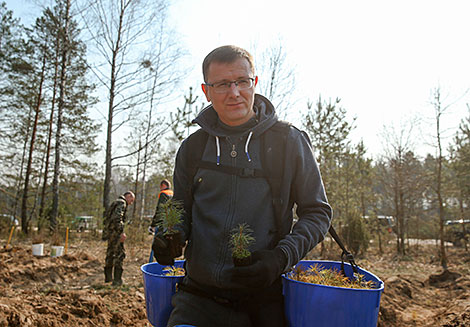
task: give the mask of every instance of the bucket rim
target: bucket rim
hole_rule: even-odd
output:
[[[384,283],[379,277],[372,273],[362,268],[358,267],[359,270],[365,272],[377,280],[379,287],[371,289],[360,289],[344,287],[324,285],[320,284],[310,283],[299,281],[294,280],[288,277],[287,276],[292,272],[283,273],[282,278],[288,282],[298,283],[305,285],[309,287],[317,287],[330,288],[339,290],[358,291],[365,292],[363,291],[370,292],[378,292],[376,291],[382,292],[384,289]],[[313,263],[330,263],[341,264],[341,261],[323,260],[302,260],[298,262],[306,264]],[[344,262],[345,266],[346,265],[352,266],[348,263]]]
[[[149,272],[145,270],[146,267],[151,265],[155,265],[155,264],[166,267],[167,266],[172,266],[170,265],[162,265],[157,262],[150,262],[152,263],[147,263],[142,265],[140,268],[143,274],[155,277],[168,278],[181,278],[185,276],[167,276],[159,274]],[[175,264],[184,262],[186,260],[175,260]]]

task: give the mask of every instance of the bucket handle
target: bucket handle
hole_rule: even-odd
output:
[[[345,259],[349,262],[351,266],[354,273],[354,274],[358,274],[359,273],[357,264],[355,263],[353,255],[349,252],[345,250],[343,250],[341,257],[341,270],[344,276],[346,276],[344,268],[344,263]]]
[[[355,262],[354,259],[353,255],[348,251],[344,245],[333,227],[333,225],[330,225],[329,232],[330,234],[343,251],[341,257],[341,270],[344,276],[346,276],[344,269],[344,260],[346,259],[350,264],[352,268],[354,273],[357,274],[359,273],[358,268],[358,267]]]

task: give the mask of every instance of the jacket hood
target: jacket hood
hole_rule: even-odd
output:
[[[273,125],[275,124],[278,119],[273,105],[268,99],[261,95],[255,94],[254,106],[255,116],[255,122],[250,121],[240,126],[232,127],[226,125],[222,127],[221,124],[223,124],[219,119],[217,113],[211,104],[202,110],[199,114],[193,121],[193,123],[197,123],[201,128],[211,135],[217,137],[225,137],[229,136],[231,130],[233,130],[233,134],[252,134],[251,137],[257,137],[263,133]]]

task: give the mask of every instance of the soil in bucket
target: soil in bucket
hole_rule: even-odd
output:
[[[146,306],[147,318],[152,325],[157,327],[166,326],[172,309],[171,299],[176,290],[176,284],[183,280],[183,276],[165,276],[166,272],[164,269],[169,267],[154,262],[146,264],[141,267],[143,274],[145,299],[146,301]],[[174,266],[177,268],[182,268],[185,260],[176,260]]]
[[[285,311],[289,326],[294,327],[310,326],[312,324],[317,327],[376,327],[377,323],[380,303],[380,298],[384,288],[383,282],[376,276],[358,267],[360,275],[364,275],[364,280],[374,282],[377,287],[370,289],[358,289],[321,285],[302,282],[293,280],[289,278],[289,274],[283,276],[283,285],[285,300]],[[309,261],[305,260],[298,263],[304,270],[316,264],[323,267],[324,269],[341,270],[341,262],[331,261]],[[345,262],[344,267],[346,277],[353,278],[353,271],[350,265]]]

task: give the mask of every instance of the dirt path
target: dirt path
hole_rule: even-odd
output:
[[[27,243],[14,243],[12,248],[0,250],[0,326],[69,326],[150,326],[146,318],[145,301],[140,266],[148,261],[150,236],[144,245],[126,245],[127,256],[125,262],[124,278],[125,286],[118,288],[103,283],[103,268],[105,243],[91,238],[77,238],[64,256],[56,258],[48,256],[36,257],[31,254],[31,246]],[[444,326],[449,327],[470,326],[470,254],[460,249],[448,248],[450,274],[441,274],[434,244],[412,247],[408,257],[400,260],[394,257],[392,246],[387,254],[380,257],[369,252],[366,259],[356,258],[357,263],[363,268],[379,276],[385,283],[385,289],[382,295],[378,327],[427,326]],[[309,259],[315,258],[315,252],[311,252]]]

